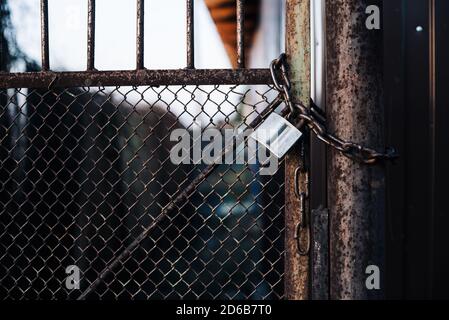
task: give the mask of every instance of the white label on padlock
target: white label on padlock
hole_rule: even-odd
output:
[[[265,147],[279,159],[283,157],[297,141],[301,138],[302,134],[298,129],[287,120],[276,113],[273,113],[249,136]]]

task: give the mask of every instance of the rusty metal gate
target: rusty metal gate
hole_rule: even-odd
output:
[[[195,128],[246,128],[270,106],[279,93],[271,86],[272,80],[268,69],[246,69],[244,63],[244,1],[237,1],[238,48],[239,70],[199,70],[194,68],[193,0],[187,0],[187,68],[180,70],[148,70],[144,68],[143,0],[137,0],[136,71],[96,71],[94,62],[95,32],[95,0],[89,0],[87,72],[50,72],[48,29],[48,0],[41,0],[42,47],[42,72],[0,73],[0,248],[0,298],[5,299],[101,299],[220,298],[279,299],[284,297],[284,177],[282,160],[276,175],[260,176],[260,164],[217,165],[206,175],[202,164],[173,165],[170,160],[171,132],[177,128],[186,128],[193,132]],[[80,289],[74,290],[66,286],[67,275],[75,266],[80,272]]]

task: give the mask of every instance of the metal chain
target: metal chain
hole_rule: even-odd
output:
[[[307,126],[321,141],[342,153],[344,155],[349,158],[365,164],[374,164],[380,161],[393,160],[397,158],[398,154],[393,148],[389,148],[383,153],[356,143],[344,140],[328,132],[323,115],[315,108],[309,108],[300,103],[294,103],[290,95],[291,83],[287,73],[287,69],[286,54],[281,54],[279,58],[275,59],[271,64],[270,69],[273,80],[274,86],[283,96],[284,101],[290,110],[289,120],[297,119],[301,120],[299,124],[300,127]]]

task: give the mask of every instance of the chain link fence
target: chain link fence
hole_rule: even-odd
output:
[[[175,196],[187,188],[205,166],[201,164],[173,164],[170,159],[170,151],[176,142],[169,137],[176,128],[186,128],[192,134],[196,128],[245,129],[275,98],[278,92],[270,86],[197,86],[110,87],[95,87],[55,89],[6,89],[0,91],[0,229],[0,298],[7,299],[75,299],[98,278],[100,274],[143,230],[156,221],[156,225],[139,246],[88,295],[87,299],[283,299],[284,205],[283,161],[273,176],[260,175],[260,164],[221,164],[199,186],[185,202],[160,221],[155,219]],[[72,290],[66,287],[67,269],[70,265],[80,269],[80,288]]]

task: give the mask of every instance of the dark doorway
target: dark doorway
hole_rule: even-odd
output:
[[[384,2],[385,68],[385,92],[387,119],[387,145],[393,145],[398,147],[401,157],[395,165],[389,165],[387,179],[388,193],[387,228],[387,294],[388,298],[425,299],[449,298],[449,279],[446,274],[449,269],[449,208],[447,200],[449,175],[449,152],[448,148],[449,104],[449,0],[390,0]]]

